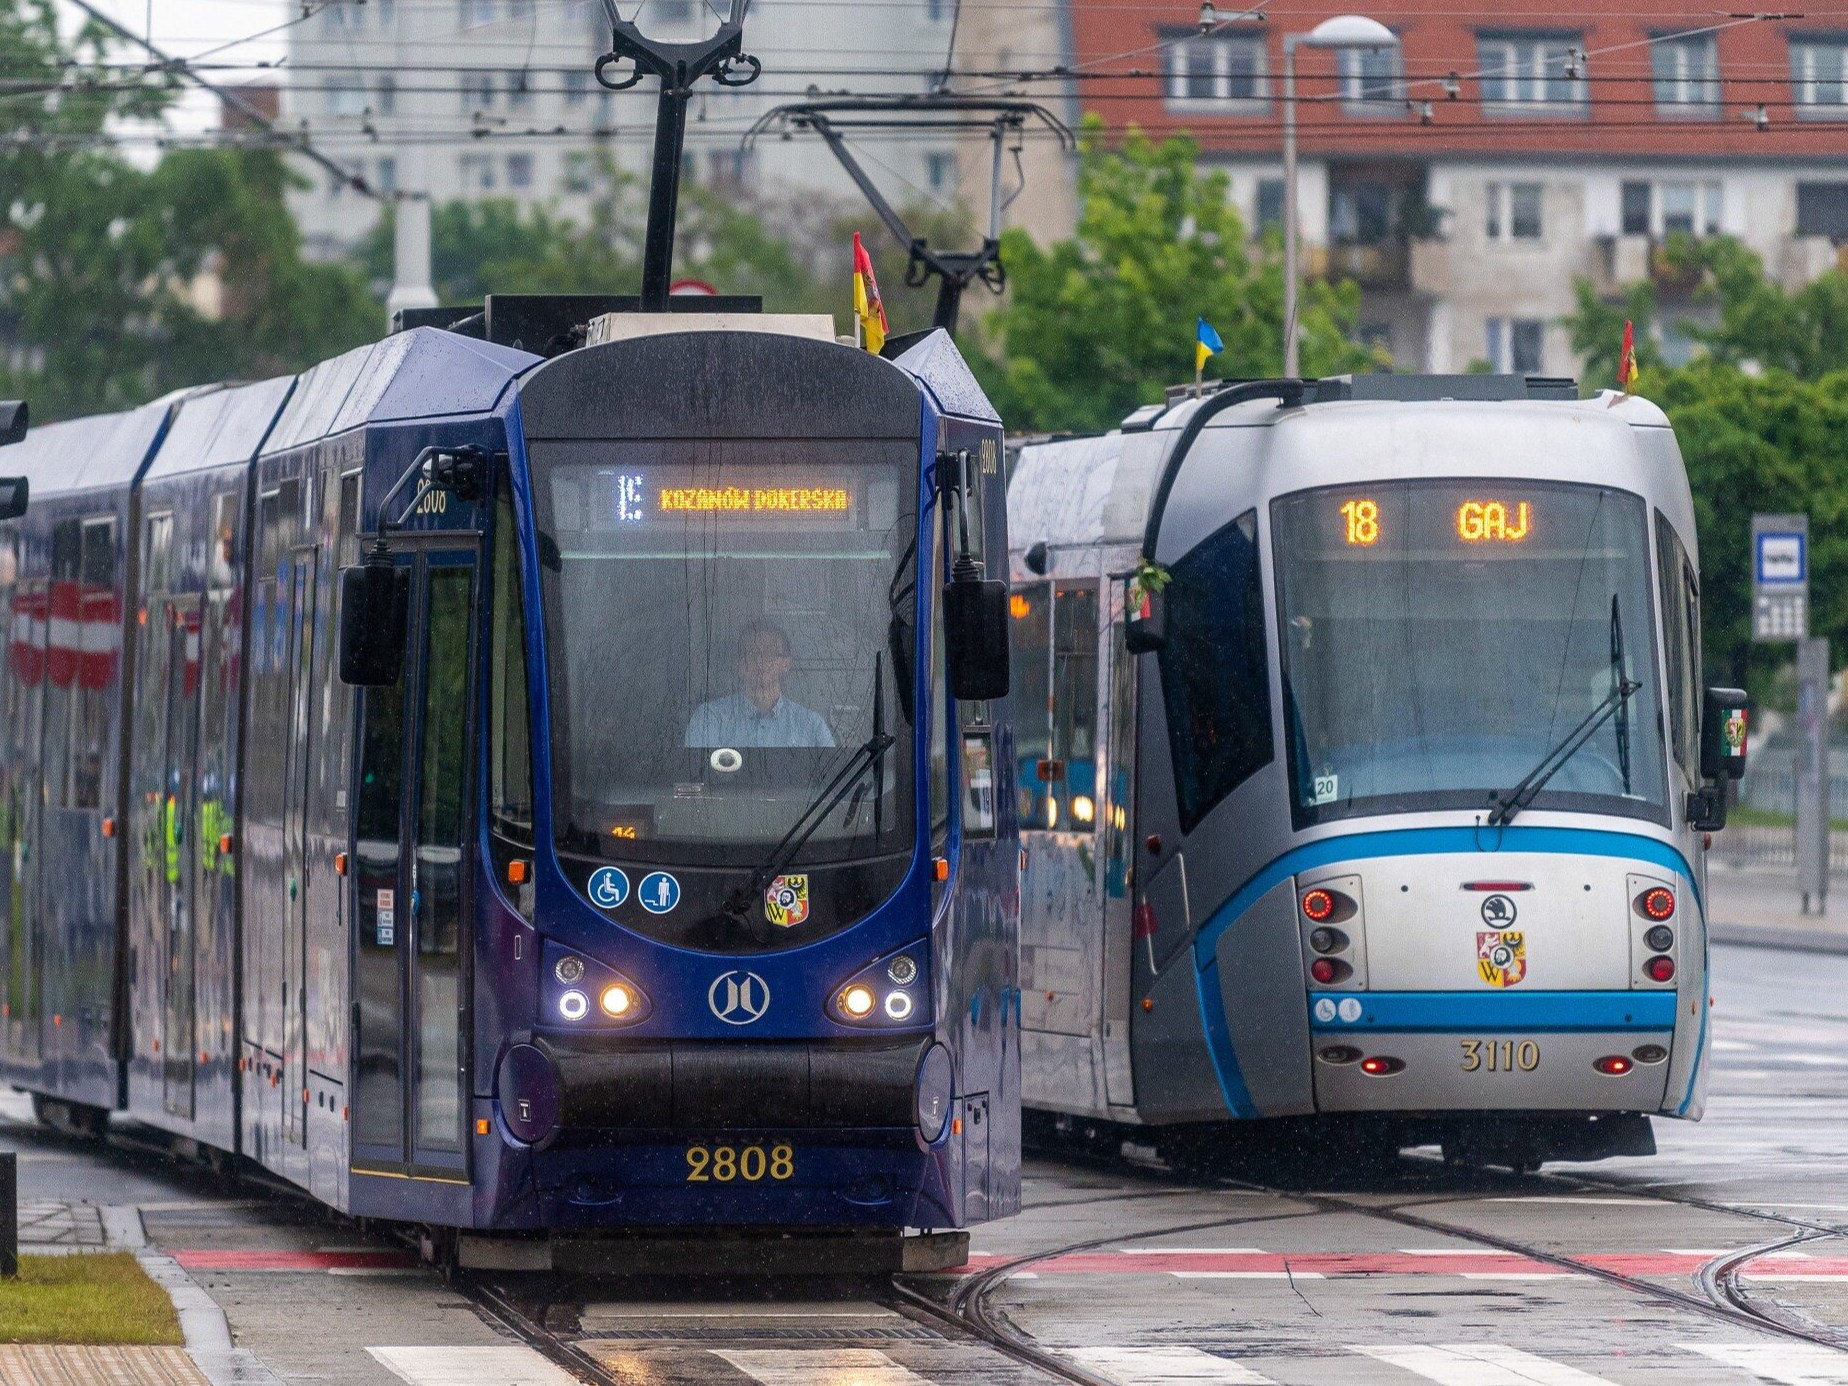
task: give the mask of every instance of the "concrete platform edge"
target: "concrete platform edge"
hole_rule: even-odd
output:
[[[1709,941],[1714,944],[1840,955],[1848,955],[1848,934],[1818,929],[1798,929],[1727,925],[1723,923],[1711,923],[1709,927]]]
[[[138,1250],[135,1257],[147,1274],[166,1290],[177,1311],[187,1352],[211,1386],[282,1386],[281,1382],[252,1351],[234,1348],[227,1319],[219,1304],[171,1257],[147,1250]]]

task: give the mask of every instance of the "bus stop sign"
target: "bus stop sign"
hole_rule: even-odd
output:
[[[1753,599],[1753,640],[1760,642],[1799,642],[1808,636],[1808,520],[1806,515],[1755,514],[1752,519]]]

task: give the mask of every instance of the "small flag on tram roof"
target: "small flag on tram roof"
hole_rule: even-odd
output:
[[[1620,359],[1617,376],[1618,383],[1626,395],[1634,393],[1635,383],[1640,374],[1636,359],[1633,321],[1627,319],[1624,326]]]
[[[883,303],[878,288],[871,259],[857,231],[853,233],[853,293],[854,309],[861,331],[863,345],[868,351],[876,354],[882,349],[889,330]]]
[[[1215,328],[1202,317],[1197,317],[1196,336],[1196,373],[1203,371],[1204,365],[1210,357],[1223,349],[1223,342]]]

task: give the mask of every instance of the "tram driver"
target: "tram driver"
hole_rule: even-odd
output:
[[[783,682],[795,665],[788,633],[773,622],[761,618],[747,622],[740,635],[738,661],[740,692],[701,704],[690,717],[683,743],[690,748],[833,748],[837,742],[823,716],[783,695]]]

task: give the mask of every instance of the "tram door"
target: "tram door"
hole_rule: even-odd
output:
[[[200,609],[198,597],[168,602],[165,636],[165,753],[156,826],[158,841],[155,858],[159,881],[153,895],[159,906],[165,944],[159,963],[163,975],[162,1040],[164,1106],[169,1113],[189,1120],[194,1116],[196,939],[192,863],[197,857],[194,781],[197,747],[200,670]]]
[[[40,949],[37,930],[39,888],[38,843],[43,817],[42,768],[49,597],[45,582],[20,582],[14,604],[14,674],[19,684],[19,714],[6,733],[13,738],[8,757],[13,770],[12,803],[19,816],[12,840],[13,888],[8,910],[4,1015],[9,1055],[18,1060],[33,1061],[41,1055],[40,1002]]]
[[[475,549],[433,548],[399,558],[413,573],[407,657],[398,684],[364,691],[355,853],[356,985],[354,1055],[354,1167],[402,1170],[438,1177],[465,1171],[463,1035],[469,836],[470,698],[477,561]]]
[[[290,566],[291,584],[287,597],[289,681],[283,822],[283,860],[285,891],[282,959],[283,1049],[284,1059],[282,1121],[284,1140],[301,1146],[306,1140],[306,973],[307,881],[306,806],[311,756],[317,750],[311,693],[314,663],[316,581],[318,573],[318,546],[306,545],[295,549]]]

